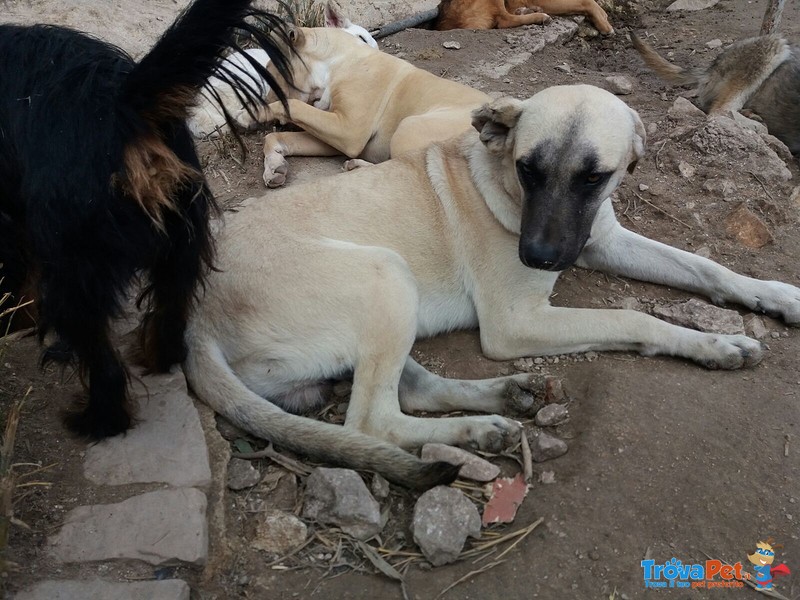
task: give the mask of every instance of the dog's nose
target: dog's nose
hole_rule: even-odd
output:
[[[559,265],[560,251],[556,246],[545,243],[534,243],[521,240],[519,248],[519,254],[521,262],[528,267],[545,270],[559,270]]]

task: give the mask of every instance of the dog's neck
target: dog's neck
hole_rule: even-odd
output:
[[[504,153],[501,157],[491,153],[479,139],[477,133],[465,136],[463,151],[468,161],[472,178],[477,189],[492,213],[505,229],[519,236],[521,229],[522,207],[522,193],[517,179],[515,175],[515,167],[508,153]]]

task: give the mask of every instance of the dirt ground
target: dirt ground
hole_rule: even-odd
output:
[[[593,360],[572,358],[544,364],[544,371],[563,378],[573,400],[570,424],[562,433],[570,445],[567,455],[534,468],[555,473],[555,484],[534,484],[516,520],[522,526],[544,516],[544,523],[498,566],[459,585],[444,598],[610,598],[639,598],[658,593],[645,591],[640,561],[647,556],[661,564],[674,556],[685,563],[702,562],[708,555],[732,562],[745,561],[757,541],[772,536],[779,544],[778,561],[788,563],[794,575],[779,582],[782,594],[800,599],[800,431],[797,404],[800,399],[800,333],[767,318],[769,351],[761,365],[746,371],[712,372],[680,360],[608,352]],[[576,38],[562,46],[549,46],[496,79],[484,65],[518,53],[517,31],[457,32],[406,31],[381,42],[381,47],[439,75],[464,81],[488,91],[525,97],[549,85],[580,82],[601,85],[610,74],[627,74],[635,80],[634,92],[624,98],[648,124],[656,123],[646,158],[622,186],[616,206],[625,227],[689,251],[705,248],[713,259],[743,274],[800,284],[800,206],[792,206],[788,197],[800,174],[793,163],[790,183],[758,180],[735,166],[686,180],[675,167],[682,150],[667,139],[674,126],[664,117],[676,96],[687,91],[668,88],[644,69],[623,33],[627,26],[648,31],[659,49],[681,65],[706,65],[718,51],[705,47],[714,38],[726,43],[758,33],[764,1],[724,0],[709,10],[682,14],[664,13],[667,0],[646,0],[610,13],[619,35],[609,38]],[[14,529],[10,549],[20,569],[5,582],[10,593],[43,576],[75,576],[77,569],[50,564],[43,552],[45,537],[56,530],[68,510],[80,504],[115,501],[119,491],[107,489],[100,496],[87,494],[79,468],[83,445],[66,437],[56,415],[78,388],[75,381],[36,367],[37,348],[29,338],[0,351],[0,406],[34,386],[23,413],[17,461],[56,465],[25,480],[50,484],[22,487],[16,505],[17,516],[33,529]],[[325,570],[273,571],[247,544],[246,512],[228,513],[235,556],[209,577],[182,568],[176,573],[192,583],[196,598],[335,598],[350,599],[401,598],[399,585],[378,576],[349,572],[327,579]],[[105,24],[114,23],[115,41],[125,46],[125,27],[137,30],[128,47],[138,52],[140,41],[160,31],[177,4],[148,0],[111,3],[101,11],[79,7],[66,12],[58,0],[32,2],[28,19],[82,24],[102,35]],[[686,293],[571,268],[558,282],[554,304],[597,308],[631,297],[647,300],[689,298]],[[446,376],[474,378],[513,371],[513,365],[483,359],[475,332],[461,332],[419,342],[415,355]],[[241,168],[230,157],[230,147],[204,142],[199,146],[212,184],[224,203],[264,192],[260,177],[257,133],[246,137],[251,153]],[[726,234],[723,219],[742,200],[769,225],[775,241],[759,250],[745,248]],[[477,566],[466,561],[432,571],[412,567],[407,578],[410,597],[426,600]],[[726,202],[704,190],[701,183],[712,176],[731,178],[739,187],[735,202]],[[722,598],[757,594],[748,590],[660,591],[671,598]],[[788,2],[782,28],[792,41],[800,42],[800,3]],[[315,163],[332,172],[339,161],[291,160],[294,177]],[[112,569],[125,578],[153,577],[153,570],[123,564]],[[137,26],[120,15],[139,12],[144,16]],[[461,50],[444,50],[445,40],[459,40]],[[109,566],[88,571],[103,576]],[[19,3],[6,4],[19,13]]]

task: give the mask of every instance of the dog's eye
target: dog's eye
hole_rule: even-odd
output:
[[[588,175],[586,178],[586,183],[591,185],[595,185],[601,182],[603,178],[604,177],[600,174],[595,173]]]

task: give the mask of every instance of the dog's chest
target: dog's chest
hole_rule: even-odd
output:
[[[427,337],[459,329],[468,329],[477,327],[478,322],[476,310],[473,302],[465,290],[458,285],[454,284],[431,290],[421,289],[417,334],[418,337]]]

